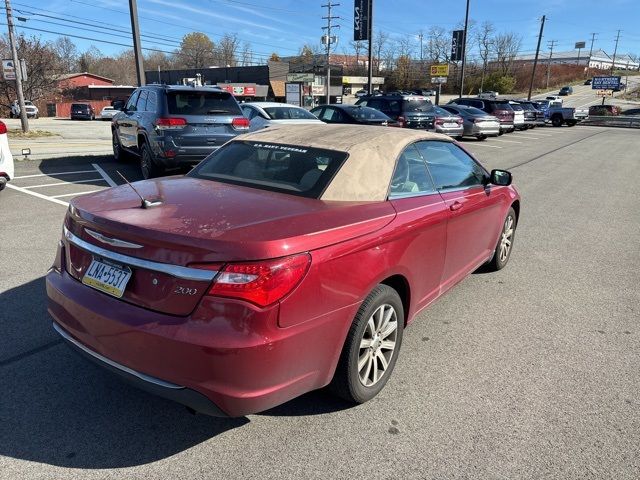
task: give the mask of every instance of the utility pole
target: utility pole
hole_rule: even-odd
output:
[[[373,95],[373,84],[372,80],[373,76],[373,0],[368,0],[368,9],[369,13],[368,24],[368,35],[367,33],[368,41],[368,85],[367,90],[369,95]],[[378,63],[380,60],[378,57]],[[378,70],[379,72],[379,65]]]
[[[327,86],[326,97],[326,104],[330,104],[330,79],[331,75],[330,58],[331,45],[332,41],[332,37],[331,32],[332,28],[339,28],[339,26],[332,25],[332,20],[340,18],[337,16],[332,16],[331,13],[332,7],[339,6],[339,3],[331,3],[329,0],[329,4],[322,5],[322,8],[327,8],[327,16],[321,18],[328,20],[327,21],[327,26],[322,28],[327,31],[325,37],[326,41],[326,57],[327,67],[326,82]]]
[[[140,36],[137,9],[137,0],[129,0],[130,16],[133,40],[133,46],[135,59],[136,71],[138,86],[141,86],[146,84],[144,69],[143,64],[143,59],[141,51]]]
[[[420,43],[420,60],[422,63],[423,59],[423,36],[424,36],[422,32],[421,31],[418,35],[418,36]]]
[[[21,126],[24,133],[29,132],[29,127],[23,91],[22,80],[22,73],[21,64],[18,58],[14,32],[14,27],[10,0],[5,0],[8,30],[14,68],[15,73],[16,89],[20,111]]]
[[[470,0],[466,0],[466,9],[464,29],[463,35],[462,52],[462,59],[461,74],[460,87],[459,98],[463,97],[464,87],[464,81],[466,58],[466,49],[468,26]]]
[[[590,68],[591,60],[593,49],[595,38],[597,34],[598,33],[591,33],[591,41],[589,55],[587,66],[587,76],[589,76],[590,72]]]
[[[541,42],[543,34],[544,26],[546,18],[546,15],[542,15],[541,24],[534,61],[528,94],[527,100],[531,100],[532,93],[534,81],[535,73],[538,60]]]
[[[612,62],[612,67],[611,72],[613,73],[615,69],[615,62],[618,45],[619,40],[620,36],[621,30],[618,30],[617,32],[617,36],[615,40],[615,45]]]
[[[546,82],[546,89],[550,88],[549,87],[550,75],[550,68],[553,55],[553,50],[558,41],[554,40],[553,40],[547,43],[550,50],[550,53],[547,61]]]

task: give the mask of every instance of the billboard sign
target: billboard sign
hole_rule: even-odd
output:
[[[585,48],[586,44],[587,43],[583,41],[581,42],[576,42],[574,48],[577,49],[581,49]]]
[[[431,65],[430,68],[430,74],[433,78],[435,76],[440,77],[445,77],[449,75],[449,65],[447,64],[439,64],[437,65]]]
[[[12,59],[3,59],[2,64],[3,76],[4,80],[16,80],[16,74],[15,67],[14,63]]]
[[[289,73],[286,78],[288,83],[289,82],[293,82],[312,83],[314,80],[315,75],[312,73]]]
[[[592,78],[592,90],[619,90],[620,86],[621,76],[597,76]]]
[[[302,95],[301,86],[299,83],[285,83],[285,97],[286,103],[297,106],[301,106],[301,93]]]
[[[370,24],[370,6],[371,0],[354,0],[354,35],[353,39],[356,41],[369,40]]]
[[[451,49],[451,61],[457,62],[462,60],[462,50],[463,44],[464,30],[453,30]]]

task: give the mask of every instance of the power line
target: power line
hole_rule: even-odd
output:
[[[550,53],[547,61],[546,82],[546,89],[550,88],[549,87],[550,73],[550,68],[552,60],[554,46],[558,44],[557,40],[552,40],[548,42],[548,46],[550,50]]]

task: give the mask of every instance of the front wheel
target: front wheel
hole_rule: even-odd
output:
[[[492,271],[496,271],[500,270],[506,266],[509,260],[515,235],[516,225],[517,225],[515,212],[512,206],[508,212],[503,224],[499,239],[492,258],[486,265],[487,270]]]
[[[396,362],[401,345],[404,325],[404,311],[402,302],[396,290],[384,284],[380,284],[374,288],[361,305],[350,328],[330,388],[334,393],[348,401],[356,403],[363,403],[375,397],[382,389],[390,377]]]
[[[563,118],[559,115],[552,117],[551,122],[552,120],[552,125],[555,127],[561,127],[563,123]]]

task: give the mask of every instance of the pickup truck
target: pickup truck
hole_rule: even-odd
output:
[[[588,110],[583,108],[563,107],[555,101],[545,100],[536,102],[545,115],[545,121],[550,122],[555,127],[559,127],[565,124],[568,126],[574,126],[579,122],[587,118],[588,118]]]

